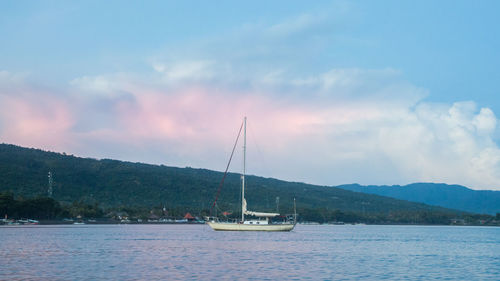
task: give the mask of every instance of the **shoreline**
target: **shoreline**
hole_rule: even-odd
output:
[[[53,221],[43,221],[43,220],[38,223],[22,223],[0,224],[0,227],[27,227],[44,226],[77,226],[100,225],[205,225],[207,222],[131,222],[127,223],[116,221],[117,222],[109,221],[76,223]],[[316,223],[297,223],[298,225],[307,226],[450,226],[455,227],[453,226],[461,227],[459,226],[472,227],[500,227],[500,225],[484,224],[400,224],[382,223],[378,224],[356,223],[335,224],[329,223],[322,224]]]

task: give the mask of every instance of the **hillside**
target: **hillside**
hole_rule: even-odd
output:
[[[460,185],[453,185],[430,183],[415,183],[404,186],[394,185],[396,186],[363,186],[356,184],[337,186],[340,188],[353,191],[390,197],[405,200],[439,206],[476,213],[489,214],[493,215],[500,212],[500,191],[478,190],[472,190]]]
[[[59,201],[70,203],[75,201],[96,202],[105,207],[132,206],[150,208],[154,206],[181,207],[191,209],[197,213],[210,208],[223,173],[203,169],[181,168],[118,161],[105,159],[100,160],[70,156],[63,154],[19,147],[14,145],[0,144],[0,191],[13,191],[15,196],[30,197],[47,194],[47,174],[50,170],[53,175],[53,198]],[[309,209],[338,210],[363,214],[390,214],[394,212],[435,212],[458,215],[458,211],[374,195],[355,192],[335,187],[319,186],[252,176],[247,177],[247,199],[250,209],[259,209],[263,211],[273,211],[276,207],[276,197],[280,197],[280,211],[291,211],[295,196],[298,209]],[[240,178],[239,174],[229,174],[219,199],[221,210],[239,211],[239,190]]]

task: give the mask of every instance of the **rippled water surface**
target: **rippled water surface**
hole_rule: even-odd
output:
[[[191,279],[214,280],[286,280],[295,279],[328,280],[390,279],[397,280],[500,280],[500,228],[486,227],[402,226],[314,226],[298,225],[294,231],[289,233],[229,232],[216,232],[204,225],[72,225],[58,226],[0,227],[0,279],[15,280],[23,279],[64,280],[187,280]]]

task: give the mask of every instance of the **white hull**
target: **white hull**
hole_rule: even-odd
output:
[[[220,231],[290,231],[294,228],[295,224],[246,224],[234,223],[212,222],[206,222],[213,230]]]

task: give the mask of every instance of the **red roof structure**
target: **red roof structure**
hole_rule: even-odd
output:
[[[184,217],[184,219],[192,220],[195,219],[188,211]]]

